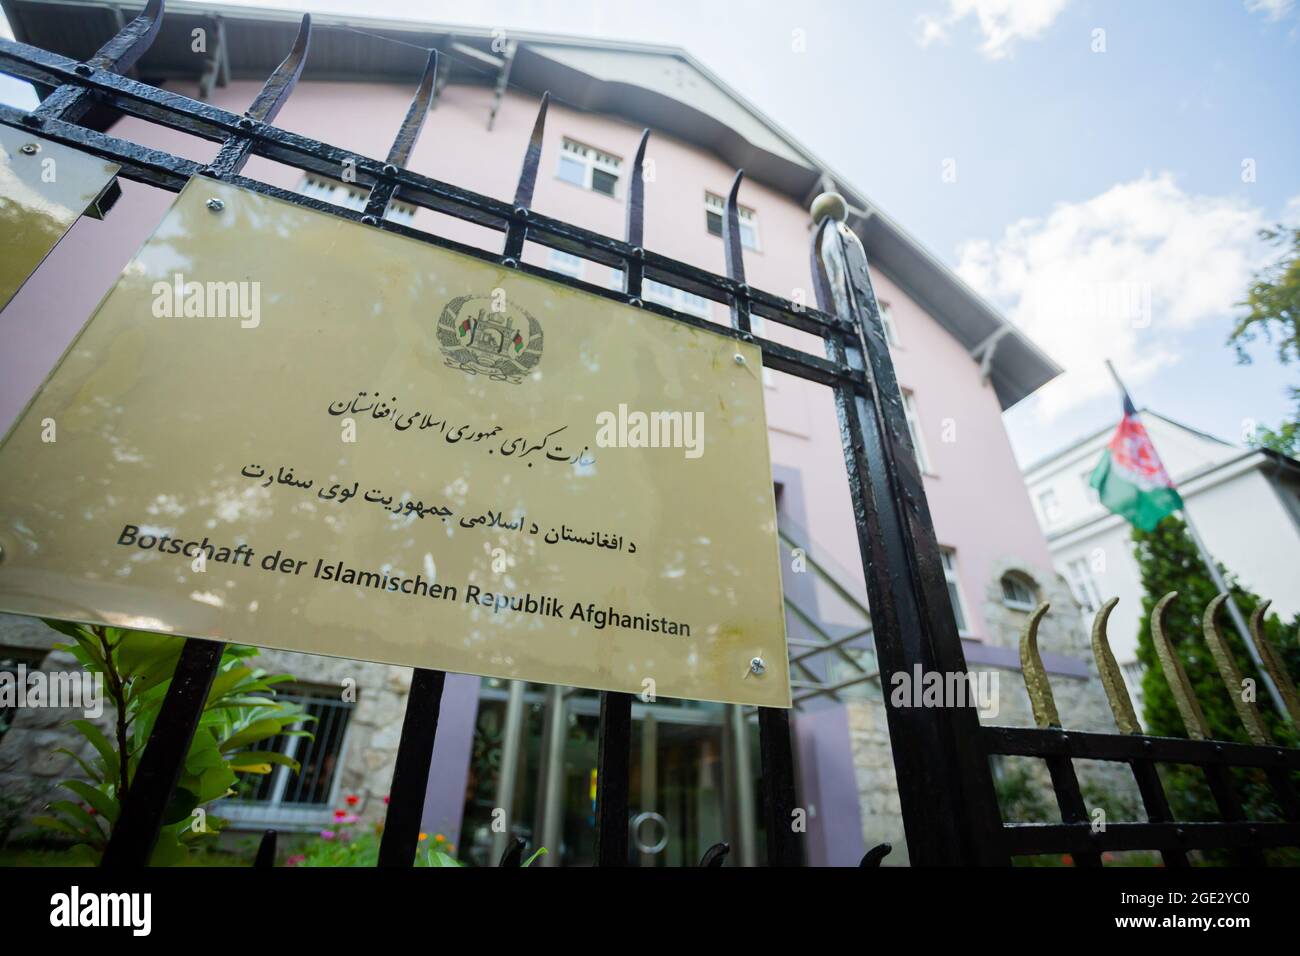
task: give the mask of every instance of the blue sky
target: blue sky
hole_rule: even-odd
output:
[[[1018,456],[1027,462],[1116,419],[1119,406],[1101,362],[1111,356],[1140,404],[1234,441],[1250,420],[1275,426],[1289,411],[1285,388],[1300,381],[1300,369],[1279,367],[1269,346],[1254,348],[1255,364],[1240,367],[1224,340],[1251,273],[1271,255],[1254,237],[1257,229],[1283,218],[1300,224],[1300,2],[1285,0],[950,0],[720,3],[682,2],[445,2],[441,0],[283,0],[274,6],[657,42],[684,47],[857,186],[1041,344],[1068,372],[1005,416]]]

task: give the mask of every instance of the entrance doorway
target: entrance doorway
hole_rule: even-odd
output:
[[[528,853],[544,845],[548,853],[533,865],[594,866],[599,697],[596,692],[566,689],[562,695],[543,685],[512,685],[508,682],[485,678],[481,689],[461,833],[463,858],[477,865],[494,865],[502,847],[515,835],[527,841]],[[733,847],[727,865],[755,864],[765,844],[753,805],[757,791],[758,735],[754,719],[742,719],[738,709],[724,705],[673,700],[649,704],[634,700],[630,779],[628,866],[694,866],[712,845],[725,841]],[[551,728],[557,698],[562,696],[561,729]],[[556,760],[555,780],[547,763]],[[511,720],[519,722],[512,741]]]

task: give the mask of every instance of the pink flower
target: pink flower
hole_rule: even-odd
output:
[[[296,854],[289,857],[286,861],[286,866],[295,866],[307,860],[305,854]]]
[[[350,813],[343,813],[342,817],[336,814],[336,819],[338,823],[346,825],[351,824],[355,824],[359,819],[358,815]]]
[[[335,838],[336,834],[333,830],[322,830],[320,833],[320,837],[325,840],[332,840]]]

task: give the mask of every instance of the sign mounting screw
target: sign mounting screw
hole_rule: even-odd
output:
[[[206,207],[214,213],[219,212],[224,209],[224,203],[221,199],[213,197],[215,198],[209,198],[206,202]]]
[[[734,355],[734,360],[736,365],[743,366],[747,363],[743,355],[738,353]]]
[[[27,143],[20,147],[20,152],[27,155],[33,155],[40,151],[40,146],[35,143]]]
[[[750,662],[750,671],[756,675],[762,675],[766,669],[765,663],[761,657],[753,657]]]

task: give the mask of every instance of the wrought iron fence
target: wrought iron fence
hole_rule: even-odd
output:
[[[834,393],[880,672],[965,674],[966,667],[942,563],[862,246],[846,224],[843,200],[831,193],[814,202],[813,272],[817,309],[754,288],[746,283],[737,195],[744,172],[737,173],[725,203],[722,225],[726,275],[716,274],[645,249],[643,161],[649,130],[644,133],[631,168],[624,239],[613,239],[531,210],[549,98],[543,94],[512,202],[504,202],[405,169],[434,94],[438,54],[434,50],[385,160],[363,156],[271,125],[301,74],[311,37],[311,17],[304,15],[296,42],[242,116],[124,76],[150,45],[161,25],[163,0],[152,1],[85,63],[14,41],[0,40],[0,71],[54,89],[32,112],[0,104],[0,122],[118,163],[123,177],[175,192],[195,177],[208,177],[350,221],[446,248],[758,345],[765,366],[828,387]],[[1146,846],[1179,863],[1189,848],[1232,847],[1257,858],[1260,846],[1300,845],[1300,824],[1288,775],[1300,767],[1300,752],[1267,745],[1069,732],[1047,724],[1035,729],[983,728],[969,703],[947,708],[885,707],[909,853],[913,864],[1006,864],[1015,853],[1072,852],[1081,863],[1097,862],[1103,849]],[[102,862],[106,867],[146,863],[221,654],[219,641],[186,640],[177,671]],[[410,688],[379,857],[380,866],[412,865],[446,674],[417,667]],[[596,823],[598,865],[622,866],[627,856],[631,696],[605,691],[600,702]],[[801,860],[788,710],[760,708],[758,716],[768,863],[793,866]],[[992,754],[1018,754],[1047,760],[1064,822],[1059,825],[1002,825],[988,760]],[[1148,824],[1115,824],[1099,837],[1088,827],[1072,759],[1122,760],[1132,766],[1147,805]],[[221,144],[211,163],[200,163],[78,124],[92,104]],[[253,154],[334,180],[346,168],[368,192],[363,210],[346,209],[240,175]],[[1161,760],[1205,766],[1225,819],[1214,823],[1173,823],[1153,766]],[[501,252],[485,251],[384,218],[397,200],[493,229],[502,235]],[[1228,767],[1262,767],[1271,774],[1288,823],[1247,822],[1226,778]],[[526,241],[621,269],[624,287],[615,291],[521,261]],[[729,306],[729,328],[649,300],[642,292],[651,281]],[[752,334],[753,316],[813,335],[825,348],[821,356]],[[1051,698],[1045,677],[1031,681],[1036,716]],[[275,840],[267,834],[256,865],[271,865]],[[707,852],[700,865],[720,866],[727,849],[721,845]],[[883,845],[868,853],[862,865],[875,865],[887,850]],[[517,864],[523,847],[516,843],[501,862]]]

